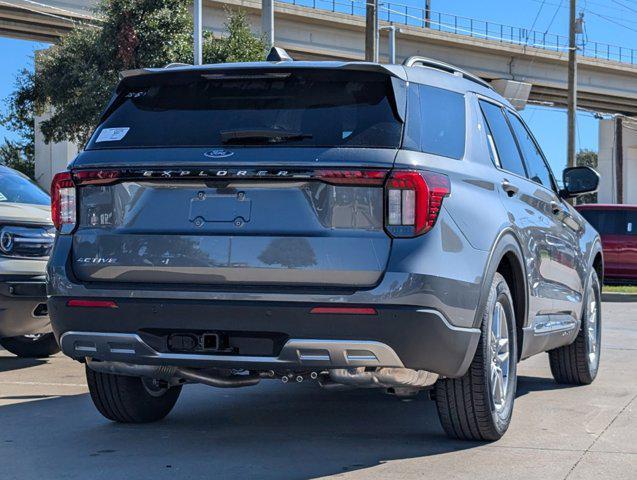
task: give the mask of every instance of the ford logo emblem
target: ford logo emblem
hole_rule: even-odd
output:
[[[230,157],[231,156],[235,153],[224,149],[216,149],[214,150],[208,151],[204,153],[204,156],[215,159],[222,158]]]

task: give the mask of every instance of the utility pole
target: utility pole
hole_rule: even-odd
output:
[[[367,0],[366,9],[365,45],[365,61],[378,62],[378,53],[379,25],[378,10],[379,0]]]
[[[567,104],[568,114],[567,131],[567,165],[571,167],[575,166],[576,160],[575,144],[576,126],[577,94],[577,69],[576,48],[576,0],[570,0],[569,23],[569,40],[568,63],[568,93]]]
[[[194,0],[193,11],[194,30],[193,34],[194,36],[194,65],[202,65],[202,37],[203,33],[202,10],[202,0]]]
[[[622,205],[624,202],[624,178],[623,173],[624,169],[623,152],[623,123],[621,114],[620,115],[615,116],[615,167],[616,197],[615,202]]]
[[[261,26],[262,34],[265,40],[267,49],[270,49],[274,44],[274,0],[262,0],[262,11]]]
[[[430,28],[431,12],[431,0],[425,0],[425,28]]]

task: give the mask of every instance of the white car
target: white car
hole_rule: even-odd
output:
[[[0,165],[0,344],[7,350],[21,357],[45,357],[58,352],[59,348],[52,333],[46,302],[45,271],[47,261],[54,239],[54,229],[51,219],[49,195],[22,173]]]

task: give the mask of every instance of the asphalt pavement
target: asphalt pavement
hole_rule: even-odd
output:
[[[520,363],[518,391],[512,425],[503,439],[493,444],[447,440],[439,425],[434,403],[424,394],[411,401],[402,401],[378,391],[364,390],[341,392],[323,390],[314,383],[284,384],[278,381],[264,381],[256,387],[225,391],[197,385],[186,386],[174,411],[165,421],[148,425],[116,425],[104,419],[96,412],[87,393],[83,366],[59,355],[47,360],[20,360],[0,350],[0,480],[92,479],[307,479],[335,477],[346,479],[559,479],[637,479],[637,303],[604,303],[602,367],[594,385],[583,387],[559,386],[552,381],[546,354]]]

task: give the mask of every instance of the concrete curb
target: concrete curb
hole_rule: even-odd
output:
[[[637,293],[629,293],[607,292],[602,292],[602,301],[611,302],[637,302]]]

